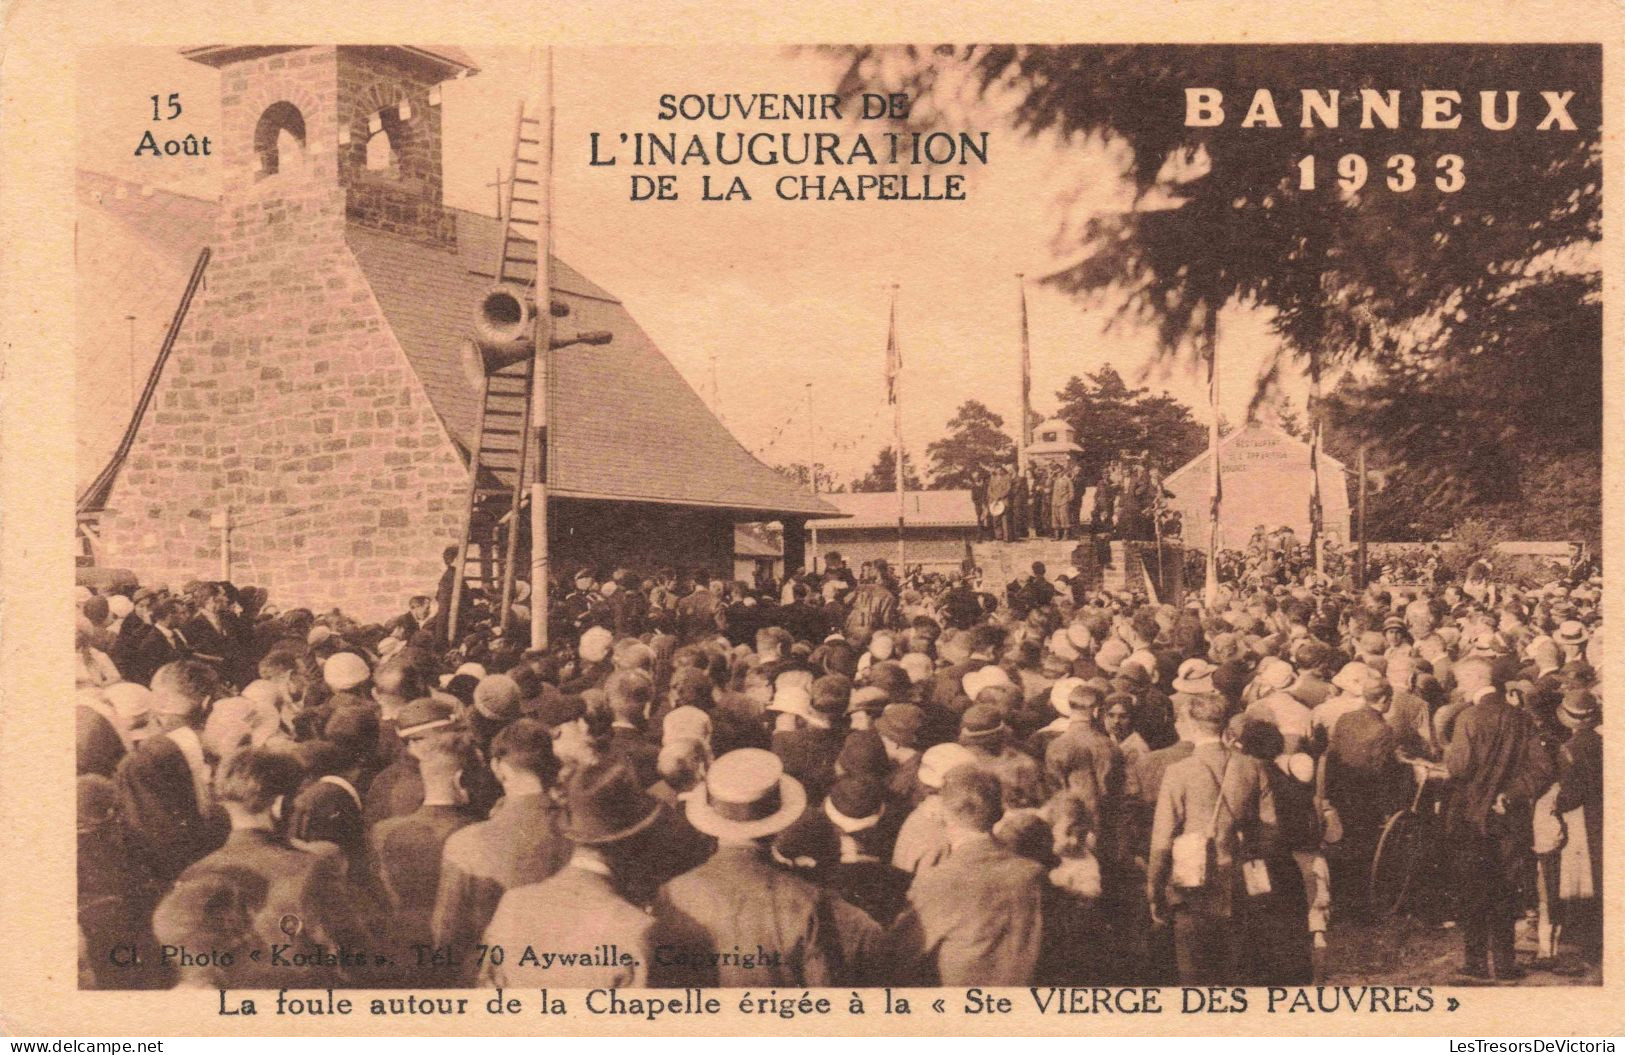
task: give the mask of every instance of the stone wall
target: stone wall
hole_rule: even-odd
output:
[[[337,65],[339,128],[348,132],[349,143],[340,143],[338,154],[341,182],[346,186],[346,215],[351,221],[424,241],[449,243],[455,240],[455,216],[443,208],[441,110],[430,102],[430,94],[440,78],[438,73],[403,64],[399,53],[377,48],[339,47]],[[394,150],[396,162],[388,171],[370,171],[366,163],[371,118],[377,117]],[[403,99],[409,118],[400,117]]]
[[[392,334],[345,240],[346,194],[339,177],[340,56],[332,47],[300,49],[233,64],[222,70],[222,125],[217,139],[223,171],[223,197],[210,266],[129,456],[113,488],[101,526],[106,563],[134,569],[146,583],[219,576],[220,532],[210,527],[210,516],[230,508],[234,582],[268,587],[278,606],[340,607],[364,619],[399,613],[411,593],[431,593],[442,569],[440,550],[459,536],[467,472]],[[273,174],[267,173],[254,134],[262,116],[277,102],[293,103],[304,119],[305,149],[283,149]]]

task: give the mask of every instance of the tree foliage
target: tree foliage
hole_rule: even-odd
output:
[[[1438,537],[1463,515],[1483,520],[1513,539],[1598,541],[1601,527],[1602,314],[1599,285],[1594,275],[1561,275],[1515,288],[1495,311],[1471,315],[1460,323],[1452,340],[1469,342],[1473,354],[1457,357],[1438,356],[1425,343],[1409,354],[1380,356],[1359,376],[1349,375],[1325,399],[1328,448],[1352,456],[1363,439],[1370,443],[1368,462],[1383,474],[1384,490],[1371,498],[1368,524],[1375,537],[1403,539]]]
[[[985,478],[997,467],[1012,464],[1017,449],[1012,438],[1003,431],[1004,419],[977,400],[971,399],[962,403],[947,424],[948,435],[929,444],[926,450],[932,489],[969,489],[979,476]]]
[[[873,464],[865,475],[850,484],[851,492],[881,492],[896,491],[895,455],[893,446],[887,445],[880,450]],[[923,484],[911,457],[905,450],[903,462],[905,490],[924,490]]]
[[[1147,452],[1150,463],[1167,475],[1200,453],[1207,445],[1207,427],[1195,419],[1190,408],[1164,393],[1153,394],[1146,388],[1130,388],[1109,363],[1084,378],[1072,376],[1057,394],[1059,416],[1074,428],[1076,442],[1084,449],[1079,457],[1083,480],[1091,484],[1099,479],[1102,469],[1122,452]]]
[[[799,462],[774,464],[773,470],[802,486],[809,486],[810,477],[807,464]],[[844,490],[844,485],[838,484],[832,471],[823,463],[816,463],[817,493],[832,493]]]
[[[1538,345],[1514,344],[1538,331],[1523,312],[1583,315],[1592,310],[1601,214],[1601,51],[1596,45],[1467,45],[1007,46],[846,48],[841,91],[903,91],[916,100],[910,121],[920,127],[952,122],[968,102],[996,112],[1015,130],[1067,150],[1092,140],[1117,151],[1136,206],[1121,213],[1077,215],[1092,194],[1066,195],[1052,250],[1072,263],[1047,281],[1085,300],[1114,292],[1124,315],[1154,328],[1162,355],[1199,361],[1214,338],[1219,310],[1231,304],[1265,309],[1286,355],[1317,376],[1351,364],[1373,369],[1361,406],[1373,414],[1343,414],[1346,439],[1381,445],[1382,459],[1440,505],[1417,514],[1452,516],[1523,493],[1529,471],[1549,456],[1541,423],[1556,412],[1592,462],[1600,418],[1596,369],[1601,344],[1566,327]],[[1459,91],[1461,123],[1449,132],[1419,128],[1422,89]],[[1361,89],[1400,93],[1400,128],[1361,129]],[[1220,89],[1227,119],[1219,128],[1186,126],[1186,88]],[[1299,92],[1339,90],[1338,128],[1302,127]],[[1240,128],[1256,88],[1271,89],[1282,128]],[[1512,131],[1487,130],[1480,119],[1481,93],[1496,92],[1500,116],[1518,92],[1518,123]],[[1541,92],[1573,90],[1567,109],[1577,128],[1535,130],[1547,111]],[[1340,187],[1335,166],[1348,153],[1362,156],[1371,176],[1358,190]],[[1454,164],[1445,155],[1459,157],[1465,183],[1447,194],[1434,181]],[[1410,157],[1416,186],[1403,192],[1388,186],[1405,166]],[[1300,187],[1298,161],[1316,158],[1316,186]],[[1547,376],[1532,386],[1521,382],[1536,353]],[[1264,398],[1283,363],[1259,385]],[[1510,429],[1485,420],[1498,415],[1515,423]],[[1430,421],[1451,439],[1428,435]],[[1460,480],[1441,485],[1461,464]]]

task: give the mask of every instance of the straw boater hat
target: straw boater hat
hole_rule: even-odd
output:
[[[775,691],[771,702],[765,710],[772,712],[792,714],[810,722],[822,723],[826,720],[815,713],[811,693],[800,684],[786,684]]]
[[[712,719],[708,713],[693,705],[685,705],[674,709],[666,714],[662,720],[661,731],[661,744],[670,744],[682,739],[696,740],[709,744],[713,731]]]
[[[1263,689],[1278,691],[1287,689],[1296,679],[1296,673],[1291,664],[1276,657],[1266,657],[1260,662],[1255,675],[1255,680]]]
[[[1559,627],[1551,636],[1554,641],[1560,645],[1577,645],[1586,641],[1590,635],[1584,624],[1577,620],[1572,619],[1562,623]]]
[[[1078,649],[1072,642],[1066,630],[1055,630],[1047,640],[1048,651],[1053,655],[1068,662],[1074,661],[1080,657],[1080,653]]]
[[[1385,680],[1365,663],[1356,661],[1346,664],[1332,680],[1332,684],[1337,688],[1351,695],[1363,695],[1368,685]]]
[[[1007,686],[1012,684],[1008,674],[1000,667],[990,664],[963,676],[961,683],[965,695],[974,701],[983,689],[996,686]]]
[[[1126,644],[1119,638],[1113,637],[1104,643],[1096,654],[1095,659],[1096,664],[1103,670],[1109,673],[1115,673],[1132,652]]]
[[[600,662],[609,654],[613,639],[612,631],[600,626],[593,626],[583,632],[578,643],[578,653],[582,659],[590,663]]]
[[[1214,691],[1212,676],[1217,669],[1216,665],[1201,657],[1193,657],[1184,661],[1180,666],[1176,677],[1172,682],[1173,691],[1191,694],[1208,694]]]
[[[784,830],[800,816],[806,807],[806,793],[799,781],[785,773],[780,759],[771,752],[757,748],[741,748],[723,755],[707,771],[703,795],[687,800],[686,810],[689,821],[697,830],[713,836],[751,839],[764,838]]]
[[[917,684],[924,681],[932,675],[933,667],[930,657],[924,653],[907,653],[899,661],[900,665],[908,675],[911,683]]]

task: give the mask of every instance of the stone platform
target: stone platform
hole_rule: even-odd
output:
[[[1035,561],[1043,563],[1051,580],[1061,574],[1075,574],[1072,556],[1080,540],[1027,539],[1013,542],[980,542],[972,545],[973,560],[982,569],[984,586],[1001,588],[1012,580],[1024,580],[1032,574],[1031,567]],[[1098,568],[1101,586],[1113,592],[1146,591],[1150,581],[1157,577],[1155,544],[1115,540],[1109,544],[1110,562]],[[1182,593],[1179,572],[1181,550],[1176,545],[1165,549],[1163,582],[1157,592],[1159,601],[1177,604]],[[1088,575],[1095,569],[1085,568],[1084,573]],[[1082,544],[1093,546],[1087,539]]]

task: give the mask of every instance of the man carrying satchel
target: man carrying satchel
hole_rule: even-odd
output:
[[[1154,924],[1173,924],[1176,956],[1181,985],[1248,984],[1245,970],[1249,897],[1268,892],[1267,880],[1258,880],[1259,862],[1268,855],[1276,824],[1274,801],[1265,771],[1257,760],[1226,748],[1220,738],[1227,708],[1223,698],[1213,693],[1192,698],[1188,713],[1194,748],[1191,756],[1168,767],[1159,793],[1151,837],[1147,895]]]

